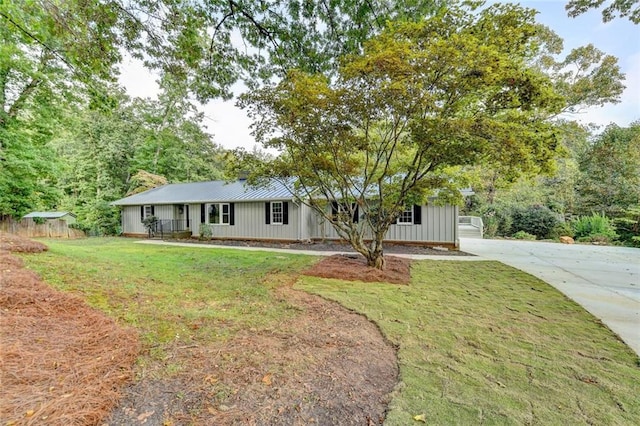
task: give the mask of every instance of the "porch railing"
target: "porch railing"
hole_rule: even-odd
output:
[[[459,235],[462,237],[470,237],[483,238],[483,221],[481,217],[471,216],[458,216],[458,223]]]
[[[186,220],[168,219],[160,219],[155,222],[149,231],[149,237],[158,237],[163,238],[177,232],[185,231],[189,230]]]

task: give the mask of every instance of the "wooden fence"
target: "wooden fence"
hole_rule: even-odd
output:
[[[0,230],[8,233],[30,238],[44,237],[51,238],[66,238],[73,239],[86,237],[84,232],[78,229],[70,228],[65,220],[57,219],[50,219],[41,224],[37,223],[31,218],[24,218],[18,222],[12,219],[5,219],[0,222]]]

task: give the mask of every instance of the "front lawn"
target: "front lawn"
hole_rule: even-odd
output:
[[[636,355],[596,319],[550,286],[534,277],[497,262],[422,261],[414,263],[410,286],[352,282],[304,277],[299,282],[298,288],[338,302],[369,317],[399,349],[401,383],[391,404],[386,424],[405,425],[414,416],[433,424],[640,424],[640,369]]]
[[[304,363],[318,358],[313,352],[298,354],[297,362],[279,365],[290,370],[261,371],[260,350],[251,347],[251,336],[260,335],[268,345],[276,339],[291,339],[278,334],[283,327],[294,327],[301,308],[283,296],[278,290],[297,281],[296,288],[330,299],[367,316],[398,349],[400,380],[389,407],[387,425],[404,425],[423,420],[429,424],[640,424],[640,370],[636,355],[590,315],[540,280],[496,262],[415,261],[410,285],[376,284],[297,276],[318,258],[308,256],[215,249],[146,246],[119,239],[89,239],[69,242],[46,241],[52,250],[43,254],[23,256],[26,264],[53,286],[83,296],[91,305],[139,331],[145,348],[138,361],[138,379],[165,380],[201,367],[199,378],[209,400],[190,401],[193,419],[208,409],[211,415],[225,415],[234,408],[224,403],[242,390],[242,385],[223,383],[224,371],[209,372],[206,357],[217,357],[215,368],[251,361],[257,379],[245,388],[266,388],[286,394],[285,379],[278,383],[278,376],[301,374]],[[231,360],[214,350],[232,341],[238,350]],[[319,336],[332,351],[341,341],[339,336]],[[185,357],[190,350],[199,350],[196,364]],[[188,400],[189,395],[177,390],[175,399]]]

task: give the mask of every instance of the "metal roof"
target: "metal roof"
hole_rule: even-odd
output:
[[[67,215],[74,217],[75,217],[75,215],[69,212],[32,212],[22,217],[25,218],[36,218],[34,217],[49,219],[61,218]]]
[[[133,205],[205,203],[218,202],[264,201],[277,200],[293,200],[293,195],[282,183],[274,182],[266,187],[257,188],[246,185],[245,181],[226,182],[222,181],[208,181],[202,182],[169,184],[159,187],[112,202],[112,205],[128,206]]]

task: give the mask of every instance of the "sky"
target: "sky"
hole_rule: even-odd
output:
[[[592,123],[601,126],[615,123],[621,126],[627,126],[632,122],[640,119],[640,25],[634,25],[626,18],[617,18],[610,22],[603,24],[600,10],[592,10],[575,18],[569,18],[564,9],[566,1],[560,0],[533,0],[518,2],[524,6],[538,10],[537,21],[549,27],[564,39],[565,54],[576,47],[592,44],[597,48],[618,58],[618,62],[622,72],[626,74],[625,89],[619,104],[591,108],[569,117],[585,124]],[[213,135],[214,141],[228,149],[242,147],[250,150],[257,145],[250,132],[251,121],[242,110],[235,106],[235,101],[214,100],[203,106],[206,130]],[[130,96],[155,98],[158,92],[158,86],[155,82],[155,77],[138,62],[128,60],[122,66],[120,80]],[[233,87],[236,95],[242,93],[243,87],[240,83]]]

